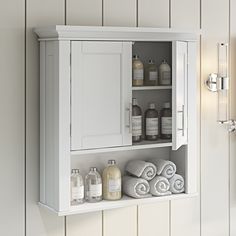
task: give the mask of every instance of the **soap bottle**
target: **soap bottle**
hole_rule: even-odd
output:
[[[164,139],[171,139],[172,137],[172,112],[170,107],[170,103],[169,102],[165,102],[167,103],[164,103],[163,108],[161,111],[161,138]]]
[[[84,202],[84,184],[83,179],[79,172],[79,169],[72,169],[71,174],[71,205],[76,205],[80,204]]]
[[[100,175],[96,167],[91,167],[89,173],[86,175],[85,180],[85,185],[86,201],[91,202],[98,202],[102,200],[102,180]]]
[[[154,62],[154,60],[150,59],[148,64],[145,70],[145,79],[144,81],[146,86],[153,86],[157,85],[158,77],[158,71],[157,67]]]
[[[103,181],[103,199],[108,200],[117,200],[121,199],[122,195],[121,190],[121,172],[117,165],[115,160],[109,160],[108,162],[108,166],[104,169],[102,177]]]
[[[158,113],[156,109],[155,108],[155,103],[151,103],[149,104],[149,108],[145,113],[145,128],[146,140],[153,140],[151,141],[157,140],[159,136],[158,127]]]
[[[161,65],[159,67],[159,85],[171,85],[171,69],[169,65],[167,64],[166,60],[163,60]]]
[[[138,105],[137,99],[135,98],[133,98],[132,103],[132,141],[135,142],[140,142],[142,137],[142,113],[141,109]]]
[[[133,78],[132,82],[133,86],[143,86],[144,76],[144,67],[142,61],[140,60],[138,55],[134,55],[133,58],[132,69],[133,67]]]

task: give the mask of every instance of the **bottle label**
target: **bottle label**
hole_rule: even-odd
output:
[[[133,79],[136,80],[143,80],[143,69],[134,69],[133,72]]]
[[[146,135],[158,135],[158,118],[146,118]]]
[[[162,126],[161,128],[162,134],[172,134],[172,118],[170,117],[162,117]]]
[[[134,136],[138,136],[142,135],[142,116],[132,116],[132,135]]]
[[[90,195],[89,193],[90,197],[100,197],[102,194],[102,184],[97,184],[95,185],[90,185]]]
[[[114,192],[120,192],[121,190],[121,179],[119,179],[121,178],[117,179],[113,180],[115,179],[110,179],[108,183],[108,191],[113,193]]]
[[[170,73],[170,71],[163,71],[162,74],[162,79],[161,83],[167,85],[171,84]]]
[[[71,192],[71,196],[72,200],[83,199],[84,197],[84,186],[80,186],[76,187],[72,187]]]
[[[157,73],[157,71],[153,71],[149,72],[149,80],[154,81],[156,81],[158,76]]]

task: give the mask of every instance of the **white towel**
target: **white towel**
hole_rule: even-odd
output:
[[[128,176],[124,176],[123,179],[122,184],[123,188],[123,192],[127,195],[134,198],[142,198],[151,197],[151,194],[149,194],[150,188],[148,181],[145,180],[141,178],[134,177]]]
[[[140,160],[132,160],[134,161],[129,161],[125,168],[128,173],[134,176],[142,178],[149,181],[149,180],[153,179],[156,175],[156,172],[157,170],[155,165],[149,162],[147,162]]]
[[[185,186],[184,179],[181,175],[175,174],[170,180],[169,178],[170,186],[170,191],[175,194],[184,192],[185,191],[184,184]]]
[[[176,172],[176,166],[173,162],[166,160],[156,158],[152,158],[154,159],[148,160],[156,166],[157,170],[157,175],[160,175],[168,179],[172,177],[173,177]]]
[[[170,183],[169,183],[168,179],[162,176],[157,176],[149,182],[150,186],[150,191],[152,195],[157,196],[161,196],[170,195],[171,193],[172,192],[168,191],[170,187]]]

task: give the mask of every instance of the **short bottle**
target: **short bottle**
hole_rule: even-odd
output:
[[[98,202],[102,200],[102,180],[100,175],[96,167],[91,167],[89,173],[86,175],[85,180],[85,187],[86,201],[89,202],[93,203],[94,202]]]
[[[121,172],[117,165],[115,160],[109,160],[108,162],[108,166],[104,169],[102,177],[103,181],[103,199],[108,200],[117,200],[121,199],[122,195],[121,189]]]
[[[140,60],[138,55],[134,55],[133,58],[132,66],[133,70],[132,81],[133,86],[141,86],[143,85],[144,77],[144,67],[142,61]]]
[[[157,85],[158,79],[158,71],[157,67],[154,62],[154,60],[150,59],[148,64],[145,70],[145,79],[144,81],[146,86],[153,86]]]
[[[159,137],[159,127],[158,116],[158,112],[155,108],[155,103],[151,103],[149,104],[149,108],[145,113],[145,128],[146,140],[157,140]]]
[[[83,203],[84,201],[84,184],[83,179],[79,172],[79,169],[72,169],[71,174],[71,205],[78,205]]]
[[[169,65],[167,64],[166,60],[163,60],[161,65],[159,67],[159,85],[171,85],[171,69]]]
[[[135,98],[133,98],[132,103],[132,141],[135,142],[140,142],[142,138],[142,111],[140,107],[138,105],[137,99]]]
[[[161,111],[161,138],[164,139],[171,139],[172,137],[172,112],[170,107],[170,103],[168,102],[166,103],[164,103],[163,108]]]

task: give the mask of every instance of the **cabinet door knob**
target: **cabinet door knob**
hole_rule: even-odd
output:
[[[126,126],[128,129],[129,127],[129,133],[132,133],[132,103],[130,103],[128,108],[125,109],[128,111],[129,115],[129,122]]]
[[[178,113],[182,113],[182,128],[180,128],[182,129],[178,128],[178,131],[182,131],[182,136],[186,135],[185,134],[185,121],[184,116],[185,110],[184,109],[184,105],[182,105],[182,110],[178,111]]]

